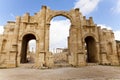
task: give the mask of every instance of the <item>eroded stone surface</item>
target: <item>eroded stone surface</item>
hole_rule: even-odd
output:
[[[68,63],[74,66],[86,66],[88,62],[89,63],[107,64],[114,65],[119,65],[120,63],[120,53],[119,51],[120,45],[118,41],[116,45],[116,42],[114,36],[113,30],[101,29],[101,27],[96,25],[91,17],[88,19],[80,13],[79,9],[73,9],[69,11],[58,11],[52,10],[45,6],[42,6],[41,10],[38,12],[34,14],[36,15],[30,16],[29,13],[27,13],[22,16],[17,16],[15,22],[11,21],[7,21],[9,22],[4,26],[4,32],[1,36],[0,34],[0,67],[4,68],[5,67],[7,68],[20,66],[21,63],[26,63],[27,61],[26,55],[27,53],[27,44],[29,40],[34,39],[36,40],[36,51],[34,67],[42,67],[44,66],[49,67],[53,67],[54,65],[54,61],[53,56],[51,52],[49,52],[49,34],[50,22],[53,17],[59,16],[63,16],[68,18],[71,22],[68,39],[68,52],[67,56],[68,56]]]

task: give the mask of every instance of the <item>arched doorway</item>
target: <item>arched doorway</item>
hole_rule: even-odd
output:
[[[49,44],[50,42],[49,46],[50,44],[49,48],[51,52],[52,51],[56,53],[61,51],[59,51],[61,47],[61,49],[65,48],[68,48],[68,40],[69,32],[70,24],[71,24],[69,19],[63,16],[56,16],[54,17],[53,17],[50,23],[51,24],[50,27],[50,36],[49,34],[50,39]],[[55,49],[56,49],[59,48],[56,52]]]
[[[27,34],[23,36],[22,41],[21,53],[20,58],[20,63],[26,63],[35,62],[30,60],[32,60],[31,57],[31,56],[34,57],[32,51],[33,51],[30,47],[30,46],[29,42],[32,40],[36,40],[36,37],[32,34]],[[36,46],[33,47],[36,48]],[[34,52],[35,53],[35,49]],[[32,53],[32,54],[31,55],[31,53]],[[36,54],[34,54],[34,55],[35,55]]]
[[[49,43],[50,47],[49,45],[49,51],[53,53],[54,58],[54,62],[55,64],[59,64],[66,63],[64,64],[68,63],[68,43],[69,31],[71,23],[69,19],[65,17],[60,15],[61,16],[56,15],[58,16],[53,17],[50,23],[51,24],[50,27],[49,31],[50,29],[49,33],[50,31],[49,39],[50,39]]]
[[[97,57],[97,49],[96,51],[97,47],[96,49],[96,43],[95,39],[91,36],[87,36],[85,39],[86,45],[85,43],[86,55],[86,62],[89,63],[97,63],[98,62]]]

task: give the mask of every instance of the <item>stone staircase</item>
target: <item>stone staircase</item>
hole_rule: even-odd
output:
[[[20,64],[19,68],[29,68],[27,69],[31,68],[30,69],[34,67],[34,64],[30,63],[26,63],[24,64]]]
[[[65,62],[58,62],[60,63],[55,63],[54,67],[71,67],[71,65],[69,63]]]
[[[99,63],[87,63],[87,66],[95,66],[99,65]]]

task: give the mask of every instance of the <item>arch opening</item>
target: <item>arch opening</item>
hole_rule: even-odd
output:
[[[21,54],[20,59],[20,63],[34,63],[35,61],[36,45],[36,37],[32,34],[28,34],[24,36],[23,37],[22,41]]]
[[[69,19],[63,16],[56,16],[51,20],[50,25],[51,23],[50,28],[50,32],[49,39],[50,37],[49,46],[49,51],[53,53],[54,55],[54,62],[55,64],[59,63],[68,62],[68,54],[67,56],[68,52],[68,43],[69,31],[71,23]],[[62,57],[59,57],[60,56]]]
[[[97,63],[98,62],[97,57],[96,43],[95,39],[91,36],[89,36],[85,38],[85,43],[86,41],[85,45],[86,53],[86,62],[89,63]]]
[[[70,20],[70,23],[73,24],[73,21],[71,15],[68,14],[70,13],[64,12],[59,12],[55,13],[55,15],[50,16],[47,21],[49,24],[53,18],[60,16],[64,17]]]
[[[63,51],[60,49],[68,48],[68,39],[67,39],[69,35],[69,31],[70,25],[70,23],[71,25],[70,20],[63,16],[57,16],[53,18],[50,23],[51,23],[50,28],[50,39],[49,44],[50,42],[49,46],[50,44],[49,48],[49,52],[50,51],[54,53],[55,53]]]

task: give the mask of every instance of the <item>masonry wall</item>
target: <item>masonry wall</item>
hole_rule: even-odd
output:
[[[69,19],[70,19],[71,23],[68,40],[68,48],[69,60],[68,58],[69,64],[70,64],[74,66],[86,66],[88,62],[86,60],[86,54],[87,56],[85,47],[86,48],[85,44],[86,44],[85,40],[87,37],[91,37],[94,41],[95,50],[93,54],[89,54],[92,55],[96,55],[95,57],[97,61],[97,63],[105,65],[106,64],[115,65],[119,65],[118,51],[118,47],[116,47],[116,41],[115,43],[114,32],[113,34],[112,30],[102,29],[94,23],[94,22],[91,16],[88,20],[85,16],[83,16],[79,10],[80,9],[73,9],[69,11],[66,11],[52,10],[49,8],[45,6],[42,6],[41,10],[32,16],[31,17],[29,13],[27,13],[22,16],[17,16],[15,22],[11,21],[7,21],[9,22],[4,26],[5,29],[3,34],[1,35],[0,36],[0,67],[16,67],[20,65],[22,63],[20,63],[22,48],[23,37],[29,34],[31,34],[35,36],[36,42],[36,54],[35,67],[41,67],[45,66],[50,67],[54,66],[53,61],[53,56],[51,52],[49,52],[49,38],[50,22],[53,17],[59,16],[63,16]]]

